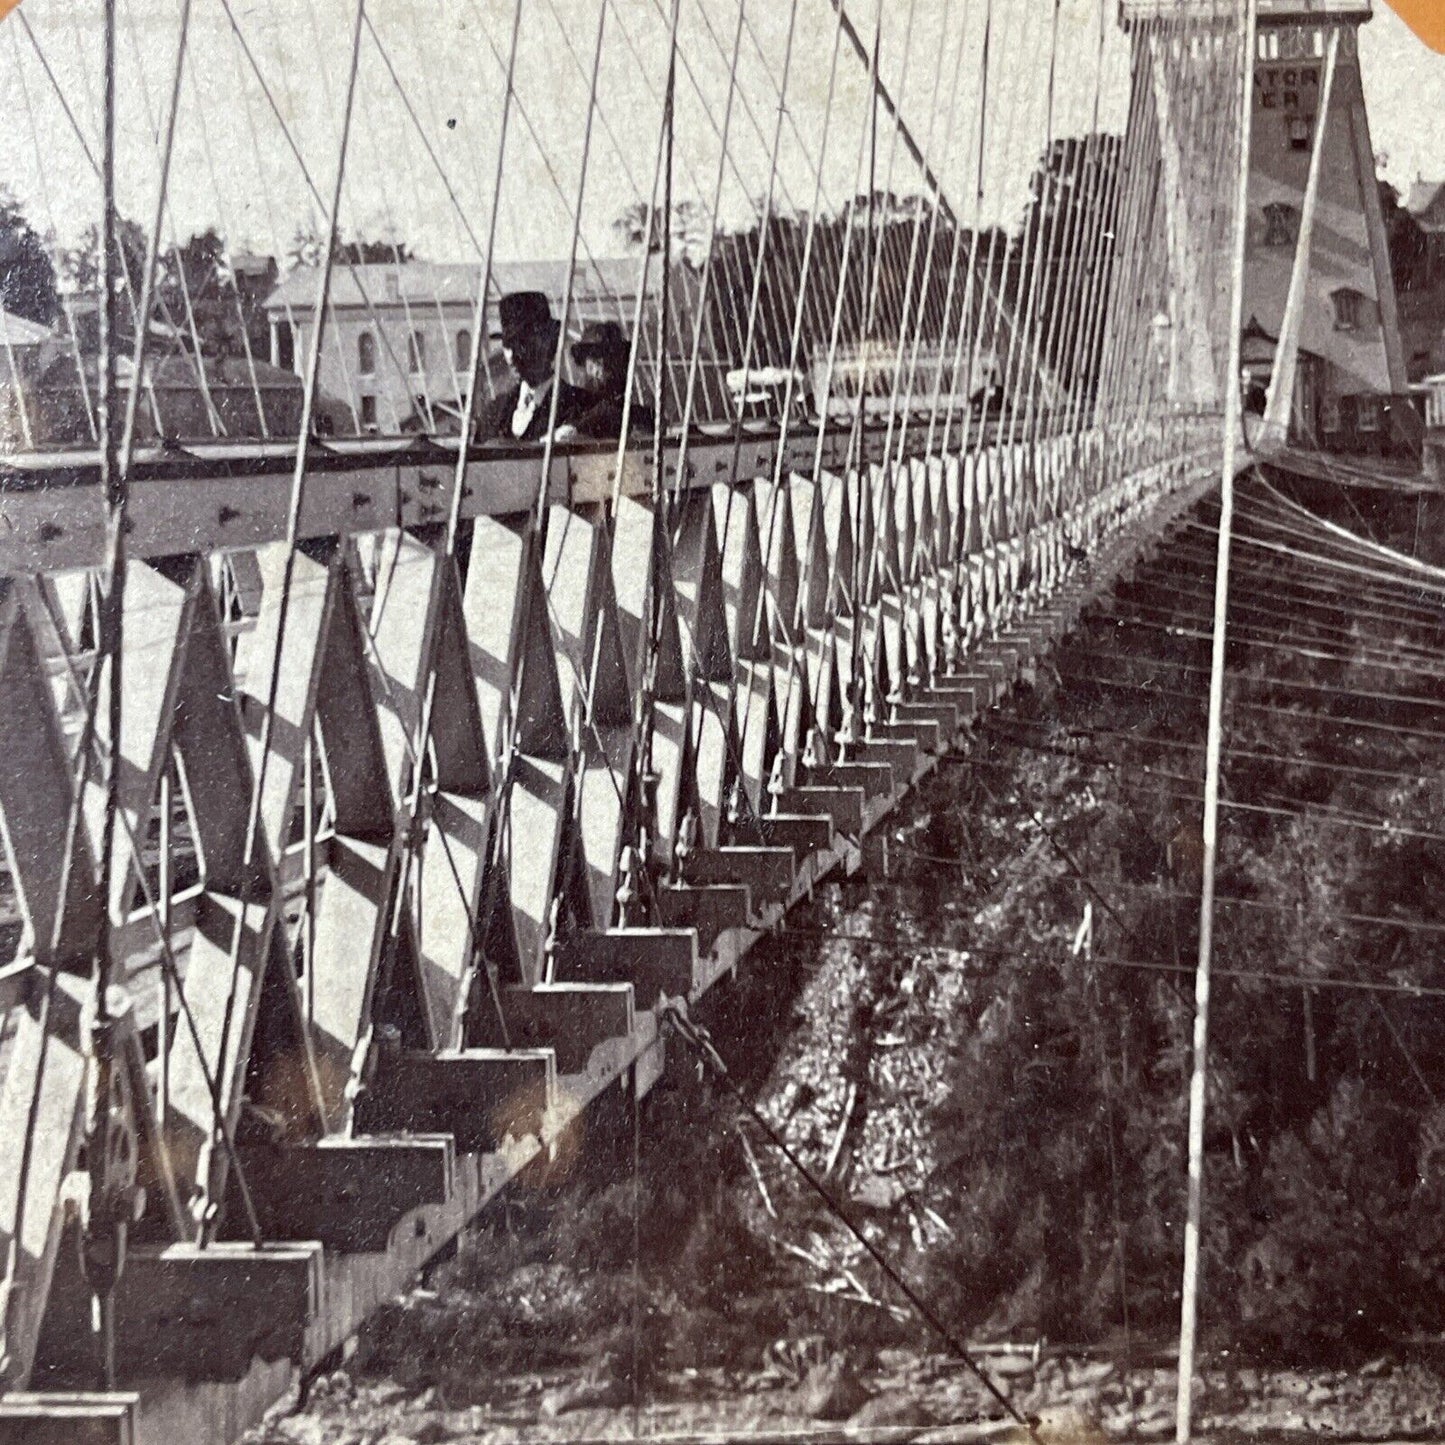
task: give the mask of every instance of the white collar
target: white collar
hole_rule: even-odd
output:
[[[554,379],[549,377],[534,387],[523,379],[519,379],[519,389],[511,420],[511,430],[514,437],[519,438],[527,431],[538,408],[543,402]]]

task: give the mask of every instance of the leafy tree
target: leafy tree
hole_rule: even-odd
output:
[[[183,337],[188,349],[195,349],[191,334],[192,323],[203,355],[220,357],[241,354],[241,330],[223,242],[214,228],[191,236],[183,245],[167,250],[157,287],[157,319],[163,319]]]
[[[1388,182],[1381,180],[1378,186],[1394,282],[1398,291],[1407,292],[1427,287],[1429,283],[1429,255],[1426,235],[1413,216],[1400,203],[1399,192]]]
[[[886,351],[900,344],[933,347],[956,341],[960,325],[992,335],[996,325],[995,297],[1003,290],[1014,249],[1009,236],[1001,230],[959,233],[930,197],[880,192],[855,196],[839,213],[819,215],[812,223],[812,247],[805,284],[802,269],[810,225],[808,218],[776,213],[744,229],[716,237],[706,326],[717,354],[733,365],[741,364],[760,253],[764,256],[754,325],[753,362],[759,366],[786,366],[791,350],[794,318],[801,306],[802,323],[797,363],[801,368],[826,353],[832,342],[835,313],[839,318],[838,340],[846,348],[872,338]],[[977,273],[972,292],[966,281],[971,264]],[[963,323],[964,304],[971,304],[974,319]],[[910,298],[906,317],[900,312],[903,297]],[[991,272],[991,286],[977,280]]]
[[[1242,652],[1234,665],[1250,679],[1249,696],[1276,710],[1236,710],[1229,719],[1231,796],[1308,798],[1310,814],[1232,813],[1219,895],[1294,904],[1288,912],[1232,906],[1217,910],[1209,1103],[1204,1325],[1211,1338],[1296,1362],[1353,1355],[1434,1326],[1445,1304],[1445,1108],[1445,1009],[1438,1000],[1231,976],[1232,971],[1438,989],[1445,982],[1436,939],[1427,931],[1351,926],[1341,915],[1412,917],[1445,886],[1445,768],[1331,716],[1286,715],[1297,682],[1336,689],[1362,711],[1388,685],[1377,662]],[[1107,1338],[1124,1327],[1160,1337],[1174,1329],[1184,1197],[1183,1145],[1193,1010],[1187,974],[1197,947],[1198,807],[1155,776],[1180,769],[1179,745],[1198,741],[1208,638],[1160,656],[1120,656],[1116,618],[1095,618],[1057,661],[1069,690],[1021,702],[1029,730],[1049,733],[1059,751],[1010,755],[1010,790],[962,809],[1009,841],[1039,815],[1112,907],[1096,913],[1095,957],[1072,952],[1084,893],[1054,849],[1005,849],[970,946],[991,965],[950,1078],[952,1099],[936,1129],[951,1151],[939,1174],[957,1202],[956,1241],[939,1261],[937,1287],[967,1324],[1043,1330],[1057,1338]],[[1130,735],[1127,770],[1068,755],[1070,740]],[[1377,783],[1302,765],[1300,758],[1404,773],[1383,795]],[[1090,686],[1088,660],[1099,646],[1116,653],[1109,675],[1133,689]],[[1377,812],[1389,821],[1380,833],[1339,828],[1329,811]],[[1408,509],[1371,519],[1393,541],[1409,536]],[[1401,626],[1418,646],[1430,624]]]
[[[0,304],[6,311],[42,325],[52,325],[59,312],[54,265],[45,243],[28,221],[18,200],[8,191],[0,190]]]
[[[212,227],[165,253],[158,289],[158,319],[180,331],[188,348],[193,347],[190,331],[192,317],[203,354],[214,358],[243,357],[248,345],[253,356],[265,357],[269,348],[269,327],[263,304],[275,281],[276,269],[273,261],[257,274],[237,275],[224,241]]]
[[[1110,224],[1118,196],[1121,137],[1109,133],[1056,139],[1037,164],[1030,181],[1030,195],[1005,291],[1029,333],[1030,355],[1036,349],[1042,363],[1069,392],[1088,395],[1095,386],[1104,343],[1103,328],[1089,326],[1092,310],[1110,286],[1115,254],[1115,227]]]
[[[405,241],[381,239],[361,239],[349,240],[338,237],[333,253],[333,261],[347,265],[400,263],[415,259],[414,253]],[[288,267],[319,265],[324,251],[325,239],[314,226],[297,228],[286,254]]]
[[[60,258],[60,272],[69,289],[84,294],[95,294],[99,288],[100,272],[100,241],[99,226],[93,223],[85,231],[78,245],[62,251]],[[121,267],[117,286],[123,291],[127,283],[137,295],[143,277],[148,245],[146,232],[138,222],[121,216],[117,224]]]
[[[58,258],[60,276],[66,290],[97,303],[94,307],[79,307],[73,317],[79,347],[83,354],[95,355],[99,347],[100,234],[98,225],[92,224],[83,234],[78,244],[61,251]],[[136,222],[122,216],[117,223],[120,265],[115,284],[117,300],[117,342],[123,348],[132,347],[134,339],[134,308],[138,305],[148,246],[145,230]]]
[[[336,260],[340,263],[349,265],[402,263],[415,259],[410,247],[403,241],[377,240],[338,241]]]
[[[674,254],[695,266],[700,264],[706,253],[712,230],[710,212],[700,203],[684,199],[672,206],[671,237]],[[639,199],[626,207],[612,223],[613,233],[628,250],[641,250],[645,244],[650,255],[661,252],[664,228],[663,207],[650,207]]]
[[[285,259],[288,270],[303,266],[313,267],[319,265],[323,254],[324,240],[312,227],[298,227],[286,252]]]

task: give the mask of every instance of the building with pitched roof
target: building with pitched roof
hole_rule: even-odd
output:
[[[471,371],[480,265],[410,261],[334,266],[319,376],[321,390],[349,405],[355,431],[391,434],[412,428],[444,432],[456,426]],[[569,330],[594,320],[619,320],[630,334],[637,307],[640,257],[579,261],[572,280]],[[272,364],[301,373],[310,346],[319,282],[318,268],[301,265],[282,278],[265,303],[271,330]],[[566,261],[495,262],[493,294],[539,289],[550,298],[554,315],[561,315],[567,277]],[[488,311],[484,375],[501,384],[508,374],[498,348],[499,329],[493,304]],[[662,271],[655,261],[649,267],[643,326],[656,329]]]
[[[242,357],[208,357],[199,362],[189,351],[174,349],[168,354],[147,356],[136,417],[136,439],[143,445],[163,439],[180,443],[201,441],[295,437],[302,414],[302,383],[294,373]],[[55,349],[28,389],[31,426],[36,444],[89,445],[94,441],[100,383],[97,358],[92,354],[79,355],[69,345]],[[318,406],[317,431],[324,432],[345,426],[334,400],[323,398]],[[123,406],[133,384],[134,370],[130,355],[117,359],[117,384]]]

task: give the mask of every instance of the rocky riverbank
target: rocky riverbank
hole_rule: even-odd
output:
[[[1012,1445],[1028,1438],[951,1358],[892,1349],[853,1361],[818,1344],[816,1359],[792,1369],[780,1359],[758,1370],[688,1369],[655,1380],[635,1409],[626,1378],[567,1371],[524,1373],[477,1381],[473,1398],[455,1399],[440,1387],[338,1373],[317,1383],[306,1412],[278,1422],[254,1439],[272,1445],[539,1445],[543,1442],[646,1439],[660,1441],[916,1442],[920,1445]],[[1375,1441],[1440,1438],[1445,1432],[1445,1382],[1435,1370],[1379,1359],[1354,1372],[1211,1369],[1200,1384],[1199,1438],[1214,1441],[1245,1439],[1271,1445],[1308,1440]],[[1175,1376],[1165,1367],[1124,1368],[1112,1361],[1052,1356],[1037,1362],[1028,1354],[985,1360],[1047,1442],[1157,1441],[1173,1438]]]

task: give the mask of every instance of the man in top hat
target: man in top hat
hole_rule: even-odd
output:
[[[497,304],[503,354],[518,379],[487,401],[478,418],[476,435],[479,442],[492,440],[530,442],[544,440],[552,413],[552,386],[557,385],[556,423],[559,428],[572,421],[589,404],[586,392],[553,377],[560,324],[553,318],[547,296],[539,291],[521,291],[502,296]]]
[[[575,435],[595,439],[617,439],[621,434],[626,404],[630,345],[620,325],[612,321],[588,322],[570,349],[573,361],[586,378],[582,407],[566,429],[558,428],[561,436]],[[628,416],[629,431],[635,435],[650,435],[654,427],[654,411],[634,400]]]

